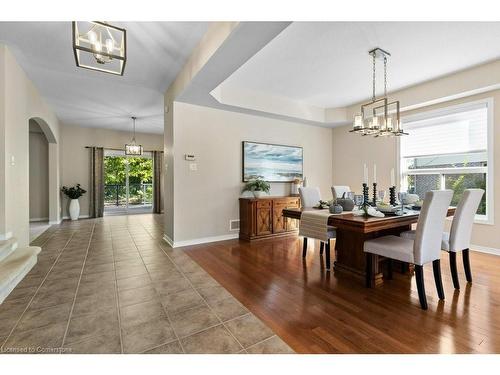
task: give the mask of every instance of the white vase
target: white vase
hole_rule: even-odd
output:
[[[78,220],[80,213],[80,209],[79,200],[77,199],[71,199],[69,207],[69,212],[71,220]]]
[[[260,191],[255,191],[257,190],[253,191],[254,197],[257,198],[261,198],[265,193],[266,192]]]

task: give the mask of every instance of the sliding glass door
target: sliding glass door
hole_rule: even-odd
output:
[[[105,194],[104,211],[105,215],[140,213],[148,213],[152,212],[153,185],[153,165],[152,154],[149,152],[144,152],[142,156],[127,156],[122,150],[105,150],[104,159],[104,190]]]

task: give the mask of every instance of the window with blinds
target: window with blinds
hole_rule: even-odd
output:
[[[400,145],[401,187],[408,192],[418,194],[422,199],[427,191],[439,189],[452,189],[454,193],[452,205],[456,206],[460,200],[465,189],[470,188],[481,188],[488,192],[484,195],[477,212],[477,219],[488,220],[488,202],[487,195],[491,188],[488,182],[492,181],[489,177],[490,169],[488,163],[489,152],[488,148],[489,118],[489,101],[481,102],[428,113],[404,121],[405,130],[410,134],[401,138]]]

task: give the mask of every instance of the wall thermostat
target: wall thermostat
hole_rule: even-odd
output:
[[[185,160],[188,161],[195,161],[196,159],[195,155],[193,154],[185,154]]]

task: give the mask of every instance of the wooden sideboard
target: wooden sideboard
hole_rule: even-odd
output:
[[[239,198],[240,226],[239,238],[247,241],[294,234],[298,231],[298,220],[290,218],[283,217],[283,209],[300,207],[300,198],[295,196],[290,196],[286,197],[245,198]]]

